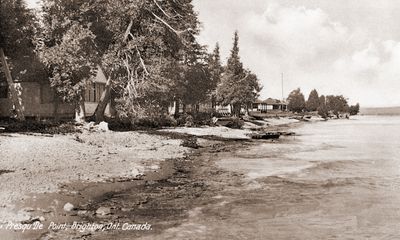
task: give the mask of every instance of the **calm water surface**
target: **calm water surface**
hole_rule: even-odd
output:
[[[190,221],[175,229],[169,229],[170,238],[195,239],[400,239],[400,117],[384,117],[360,116],[349,120],[336,120],[306,124],[294,130],[297,135],[274,143],[261,143],[227,156],[222,156],[218,164],[222,168],[246,174],[246,181],[243,185],[229,187],[217,197],[221,200],[217,204],[192,211]]]

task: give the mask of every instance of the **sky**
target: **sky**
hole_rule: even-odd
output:
[[[216,0],[194,0],[195,10],[198,12],[202,30],[198,40],[203,44],[208,45],[211,52],[217,41],[220,45],[222,58],[226,62],[232,47],[234,30],[238,30],[239,36],[240,55],[245,67],[257,74],[263,86],[260,98],[282,98],[282,90],[281,77],[283,72],[283,88],[285,97],[294,89],[300,87],[306,98],[311,90],[315,88],[321,94],[341,94],[348,98],[351,104],[359,102],[362,107],[400,106],[400,24],[400,5],[397,0],[377,1],[373,0]],[[28,0],[28,5],[35,8],[37,0]]]
[[[199,37],[200,42],[209,46],[211,51],[219,41],[222,54],[222,59],[226,60],[229,55],[233,40],[233,32],[238,29],[241,60],[245,66],[257,74],[264,87],[260,97],[282,98],[281,72],[284,77],[284,98],[292,90],[299,87],[307,98],[310,91],[315,88],[321,94],[344,94],[352,105],[358,102],[364,107],[400,106],[400,13],[400,6],[397,0],[377,1],[373,0],[221,0],[194,0],[195,8],[202,23],[202,31]]]

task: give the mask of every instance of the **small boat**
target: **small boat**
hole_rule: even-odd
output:
[[[260,133],[251,135],[251,138],[254,139],[277,139],[279,138],[281,134],[277,132],[267,132],[265,133]]]

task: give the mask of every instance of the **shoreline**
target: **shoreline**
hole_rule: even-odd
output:
[[[223,177],[224,181],[233,182],[245,181],[243,176],[221,169],[215,165],[219,153],[230,153],[238,147],[249,144],[257,144],[258,140],[227,138],[208,136],[195,136],[199,149],[189,149],[181,146],[177,142],[189,137],[188,134],[165,133],[158,132],[148,133],[127,132],[123,133],[111,132],[109,133],[95,133],[91,136],[106,134],[137,134],[157,139],[164,139],[160,142],[176,141],[170,147],[183,150],[182,156],[173,156],[166,154],[164,161],[157,155],[157,159],[152,161],[151,165],[143,168],[141,172],[135,172],[136,176],[120,174],[105,176],[92,176],[87,179],[73,179],[66,182],[60,181],[61,186],[52,191],[31,193],[29,197],[16,204],[16,208],[28,210],[29,219],[19,219],[26,222],[34,222],[38,221],[44,224],[49,224],[52,219],[60,222],[72,222],[77,220],[94,221],[105,218],[96,216],[96,209],[100,208],[101,203],[108,200],[109,196],[115,196],[115,192],[119,190],[121,196],[126,196],[122,192],[142,192],[146,195],[145,186],[150,184],[149,189],[153,189],[159,186],[171,185],[171,181],[178,181],[178,185],[173,188],[173,192],[182,185],[185,190],[178,194],[186,195],[185,199],[189,198],[191,193],[195,195],[195,202],[187,203],[185,213],[181,212],[175,220],[166,220],[166,222],[175,223],[184,221],[188,211],[193,208],[193,204],[198,200],[204,203],[209,201],[201,198],[203,191],[215,196],[216,191],[204,186],[199,187],[199,192],[193,192],[191,187],[206,179]],[[15,238],[22,238],[29,239],[34,235],[55,234],[54,231],[29,231],[22,234],[17,232],[10,235],[10,239]],[[89,144],[101,148],[95,140],[83,134],[73,141],[78,140],[77,144]],[[152,212],[148,199],[151,194],[147,196],[141,196],[145,199],[139,200],[139,206],[145,211]],[[126,215],[122,208],[110,208],[112,215],[105,215],[106,220],[110,216],[114,221],[116,216]],[[63,207],[66,202],[71,202],[75,209],[71,212],[64,212]],[[178,196],[170,196],[165,192],[165,202],[181,198]],[[293,128],[296,124],[287,124],[282,126],[273,126],[287,129]],[[190,180],[182,184],[181,178],[176,176],[180,174],[187,177],[182,178]],[[111,158],[115,158],[119,154],[108,152]],[[158,226],[158,232],[169,227]],[[200,168],[195,170],[180,170],[181,164],[183,168],[193,169]],[[125,169],[126,165],[122,164],[118,170]],[[201,168],[201,178],[190,174],[198,175]],[[75,233],[69,231],[65,237]],[[28,136],[28,138],[34,138],[39,136]],[[98,202],[95,204],[87,205],[91,202]],[[203,162],[207,158],[207,166]],[[116,169],[115,162],[112,168]],[[158,152],[152,152],[153,156]],[[127,217],[127,221],[133,220]],[[124,199],[120,198],[122,204]],[[79,139],[84,142],[79,143]],[[145,158],[142,163],[146,162]],[[269,140],[261,140],[264,142]]]

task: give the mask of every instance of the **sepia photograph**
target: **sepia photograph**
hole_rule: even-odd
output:
[[[0,240],[63,240],[72,239],[101,240],[295,240],[400,239],[400,4],[396,0],[40,0],[0,0]]]

